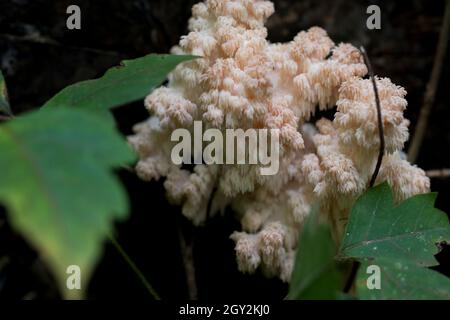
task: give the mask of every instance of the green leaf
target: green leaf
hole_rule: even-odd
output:
[[[153,89],[161,84],[167,76],[179,63],[197,58],[195,56],[185,55],[163,55],[152,54],[136,59],[123,61],[120,66],[109,69],[100,79],[83,81],[67,87],[44,104],[43,108],[61,107],[63,106],[79,108],[85,108],[97,111],[102,111],[143,98],[146,95]]]
[[[434,207],[436,195],[432,193],[416,195],[394,207],[391,190],[387,182],[370,189],[357,200],[351,211],[340,254],[348,258],[363,259],[367,258],[371,259],[381,257],[401,261],[410,261],[421,266],[432,266],[438,264],[434,256],[439,251],[439,243],[450,240],[450,227],[446,214]]]
[[[7,90],[6,83],[5,81],[2,73],[0,69],[0,112],[2,112],[8,115],[12,115],[9,103]]]
[[[134,156],[130,148],[116,131],[113,124],[87,111],[63,108],[53,110],[35,111],[0,126],[0,167],[4,169],[0,181],[0,199],[7,207],[11,224],[18,231],[38,250],[43,260],[49,265],[60,285],[62,291],[67,298],[79,298],[83,291],[66,290],[66,270],[69,265],[78,265],[81,269],[82,289],[86,288],[87,283],[101,252],[103,239],[111,232],[115,218],[125,218],[129,209],[126,194],[111,169],[134,160]]]
[[[318,222],[317,214],[314,209],[307,219],[300,236],[293,273],[291,279],[288,297],[290,299],[336,299],[342,286],[342,275],[338,269],[334,260],[336,252],[336,246],[332,238],[329,226]]]
[[[435,271],[418,266],[414,263],[404,261],[400,262],[395,262],[385,259],[378,259],[374,261],[362,263],[357,276],[356,285],[357,294],[360,299],[403,299],[407,300],[430,299],[450,299],[450,279],[443,275]],[[380,289],[373,288],[369,289],[367,282],[371,282],[370,277],[375,274],[366,271],[369,265],[375,265],[379,267],[380,273]]]

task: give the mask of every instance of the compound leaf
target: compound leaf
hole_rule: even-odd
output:
[[[395,206],[393,203],[391,189],[386,182],[368,190],[356,201],[350,213],[349,220],[341,248],[341,255],[347,258],[365,259],[384,258],[396,261],[409,261],[421,266],[432,266],[438,264],[434,256],[439,251],[440,243],[450,239],[450,226],[446,214],[434,207],[436,194],[432,193],[416,195]]]

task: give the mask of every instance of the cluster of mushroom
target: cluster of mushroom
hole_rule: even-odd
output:
[[[349,44],[335,44],[323,29],[316,27],[300,32],[291,42],[279,44],[268,43],[264,22],[275,11],[272,2],[261,0],[207,0],[194,6],[189,24],[189,32],[171,52],[178,54],[191,54],[203,57],[182,64],[170,75],[168,85],[154,90],[146,99],[145,104],[151,115],[148,120],[135,126],[135,134],[128,138],[140,158],[135,170],[144,181],[163,178],[168,200],[182,206],[182,213],[196,224],[204,222],[208,215],[230,207],[239,217],[243,229],[232,233],[240,271],[252,273],[259,268],[268,276],[277,276],[286,282],[290,279],[298,237],[303,222],[313,205],[320,207],[340,233],[350,206],[356,197],[366,189],[376,163],[379,145],[376,108],[372,84],[362,77],[368,72],[358,49]],[[202,121],[205,128],[278,129],[280,134],[280,165],[277,175],[261,176],[258,164],[195,165],[192,173],[171,161],[171,134],[175,128],[185,128],[192,131],[194,121]],[[407,104],[404,89],[393,84],[386,78],[376,78],[380,96],[386,147],[386,152],[378,178],[379,182],[387,180],[393,188],[396,201],[429,190],[429,180],[423,171],[404,160],[401,150],[408,137],[408,121],[402,116]],[[337,109],[333,120],[322,119],[313,124],[307,122],[316,111],[328,109],[335,105]]]

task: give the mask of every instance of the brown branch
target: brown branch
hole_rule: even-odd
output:
[[[373,69],[366,51],[361,45],[360,49],[367,67],[369,76],[371,79],[373,86],[375,101],[377,112],[378,131],[379,135],[380,145],[378,157],[376,165],[369,184],[369,187],[373,187],[380,169],[385,149],[385,144],[383,124],[382,118],[381,105]],[[353,261],[351,269],[343,290],[346,293],[350,292],[357,274],[358,269],[360,264],[356,261]]]
[[[193,253],[193,243],[187,244],[182,230],[181,224],[178,224],[178,233],[180,248],[181,253],[185,270],[186,280],[188,291],[188,295],[190,300],[197,300],[197,285],[196,281],[194,260]]]
[[[450,176],[450,169],[439,169],[435,170],[430,170],[426,171],[426,175],[431,178],[449,178]]]
[[[414,134],[412,138],[408,154],[408,160],[413,164],[417,159],[421,145],[422,144],[427,127],[430,113],[434,102],[436,93],[444,64],[448,44],[450,28],[450,0],[446,0],[446,8],[443,20],[443,22],[440,34],[432,71],[429,81],[427,85],[422,107],[420,111],[419,117]]]

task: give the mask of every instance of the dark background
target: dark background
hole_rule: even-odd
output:
[[[168,0],[83,0],[0,0],[0,68],[4,73],[9,91],[12,110],[17,114],[36,108],[67,85],[83,80],[99,77],[110,67],[118,64],[121,60],[139,57],[152,52],[165,53],[185,34],[191,6],[198,1]],[[276,279],[268,280],[258,274],[251,276],[238,273],[235,261],[233,241],[229,240],[229,235],[240,226],[231,213],[210,219],[203,227],[195,228],[180,215],[180,208],[167,205],[162,182],[145,183],[126,170],[118,173],[128,189],[132,210],[129,220],[117,224],[117,238],[163,299],[184,299],[188,296],[182,259],[180,252],[178,227],[193,246],[199,299],[214,300],[223,298],[282,299],[286,294],[287,286]],[[275,0],[276,14],[267,22],[271,42],[288,42],[300,31],[315,25],[325,28],[336,43],[341,41],[365,46],[377,75],[390,77],[393,82],[406,88],[409,105],[405,116],[411,120],[410,132],[413,132],[431,71],[444,9],[444,0],[381,1]],[[0,207],[0,298],[17,299],[49,299],[60,297],[47,269],[21,236],[10,229],[5,212]],[[105,244],[104,256],[97,268],[88,291],[88,299],[152,299],[147,291],[111,244]],[[417,164],[426,170],[450,167],[450,133],[448,126],[450,114],[448,53],[427,131]],[[130,134],[132,125],[148,117],[141,101],[114,110],[119,127],[124,134]],[[450,179],[432,179],[432,190],[439,192],[437,207],[450,213]],[[82,29],[69,31],[66,27],[66,8],[71,4],[80,5],[82,12]],[[379,4],[382,15],[382,30],[367,30],[365,26],[367,16],[366,9],[369,4]],[[446,249],[438,257],[442,264],[438,270],[450,275],[450,250]]]

